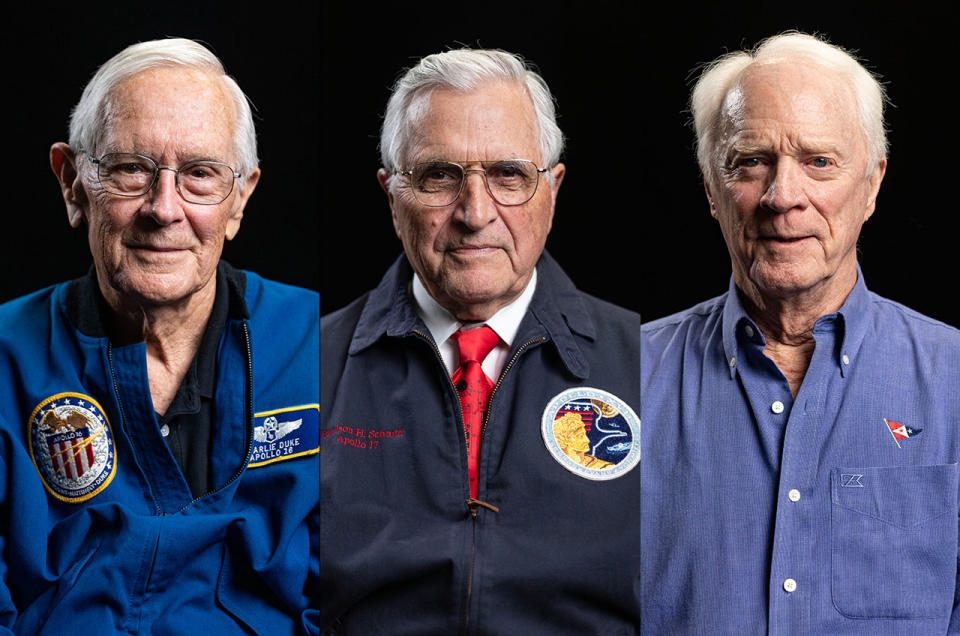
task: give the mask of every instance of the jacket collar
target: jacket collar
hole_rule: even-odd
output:
[[[538,284],[526,316],[521,323],[513,349],[539,337],[547,337],[553,344],[568,370],[579,378],[589,377],[589,367],[576,335],[592,341],[596,336],[596,327],[584,304],[581,294],[552,257],[545,250],[537,264]],[[410,284],[413,272],[405,256],[401,255],[388,270],[379,284],[369,295],[362,311],[350,345],[349,354],[354,355],[369,347],[383,337],[399,338],[411,335],[416,329],[428,334],[426,327],[416,315],[410,295]]]

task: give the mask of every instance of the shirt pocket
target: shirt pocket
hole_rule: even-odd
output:
[[[838,611],[849,618],[913,619],[949,616],[952,608],[957,571],[958,521],[958,464],[945,465],[855,468],[834,468],[831,474],[832,599]]]

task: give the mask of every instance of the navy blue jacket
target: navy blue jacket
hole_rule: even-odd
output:
[[[195,499],[161,434],[150,397],[144,343],[115,347],[104,334],[92,332],[89,307],[76,311],[66,282],[0,306],[0,628],[0,634],[135,633],[174,634],[316,634],[316,608],[308,608],[318,566],[317,526],[318,432],[318,295],[229,269],[230,284],[230,315],[220,341],[210,460],[213,491]]]
[[[588,395],[608,392],[607,405],[616,404],[621,412],[639,408],[639,316],[578,291],[549,254],[540,258],[536,291],[493,394],[483,434],[479,468],[479,502],[470,502],[465,444],[458,397],[429,333],[414,311],[408,290],[413,272],[401,256],[376,289],[345,308],[321,319],[321,515],[320,626],[338,634],[633,634],[639,632],[639,519],[640,469],[610,460],[611,480],[600,470],[578,474],[550,451],[544,434],[561,408],[554,399],[566,390],[589,386]],[[593,448],[597,432],[623,426],[623,418],[610,408],[597,415],[590,436]],[[607,434],[622,441],[609,445],[608,459],[630,447],[629,436],[622,431]],[[637,461],[639,446],[629,455]]]

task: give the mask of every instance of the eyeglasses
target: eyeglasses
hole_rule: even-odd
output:
[[[214,161],[192,161],[178,168],[157,165],[155,161],[147,156],[131,153],[107,153],[98,159],[81,150],[97,168],[98,181],[105,191],[118,196],[136,197],[147,193],[156,184],[160,170],[169,170],[175,173],[176,187],[183,199],[190,203],[205,205],[213,205],[221,203],[231,194],[235,180],[242,175],[228,165]]]
[[[409,179],[414,196],[421,204],[432,207],[442,207],[454,203],[459,197],[463,190],[467,174],[471,172],[478,172],[482,174],[487,192],[497,203],[507,206],[521,205],[532,199],[537,190],[540,174],[547,172],[547,168],[538,168],[531,160],[511,159],[499,161],[479,162],[482,167],[466,169],[458,163],[439,161],[434,161],[416,164],[411,170],[398,172]]]

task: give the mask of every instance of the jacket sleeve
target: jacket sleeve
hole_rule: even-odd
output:
[[[4,441],[0,438],[0,636],[14,634],[12,630],[17,614],[8,583],[9,577],[8,565],[9,561],[9,538],[10,518],[8,489],[10,481],[8,473],[9,465],[5,456],[8,449]],[[0,418],[0,426],[3,426],[2,418]]]
[[[307,584],[307,593],[310,600],[309,605],[302,615],[302,622],[304,634],[308,636],[319,636],[320,632],[319,621],[319,554],[320,548],[319,525],[319,501],[308,519],[308,523],[310,538],[310,555]]]
[[[958,532],[957,575],[955,584],[953,609],[948,630],[948,634],[960,634],[960,532]]]

